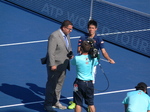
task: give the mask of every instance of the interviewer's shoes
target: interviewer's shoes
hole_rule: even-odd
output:
[[[53,106],[45,106],[44,109],[45,110],[48,112],[58,112],[56,111],[51,107]]]
[[[51,107],[54,108],[58,108],[63,110],[68,108],[67,107],[62,105],[61,103],[57,103],[53,106]]]

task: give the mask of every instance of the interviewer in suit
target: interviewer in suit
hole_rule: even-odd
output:
[[[46,61],[48,76],[46,86],[45,105],[44,103],[45,110],[47,110],[49,112],[54,112],[56,111],[52,108],[67,109],[67,107],[63,106],[59,101],[61,93],[61,91],[64,81],[66,74],[66,69],[70,70],[70,63],[69,59],[70,59],[73,57],[72,54],[70,54],[72,51],[70,40],[70,36],[69,35],[73,28],[73,24],[68,20],[66,20],[62,23],[61,28],[51,34],[48,40],[47,54],[46,58],[48,60]]]

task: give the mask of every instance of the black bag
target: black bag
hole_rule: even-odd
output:
[[[47,57],[43,57],[45,58],[41,58],[41,64],[46,64],[47,60]]]

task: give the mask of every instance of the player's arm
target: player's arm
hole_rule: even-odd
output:
[[[107,59],[109,63],[114,64],[116,62],[112,59],[111,59],[105,49],[106,48],[102,48],[101,51],[105,59],[106,58]]]
[[[104,40],[103,42],[102,38],[99,37],[98,39],[100,39],[98,41],[100,50],[101,50],[103,57],[108,60],[109,63],[114,64],[116,62],[112,59],[111,59],[106,51],[106,50],[104,46]]]

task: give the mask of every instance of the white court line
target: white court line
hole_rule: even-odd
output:
[[[150,31],[150,29],[142,29],[140,30],[135,30],[129,31],[117,32],[109,33],[101,34],[97,34],[97,36],[110,35],[122,34],[127,33],[140,32],[146,31]],[[28,44],[34,43],[45,42],[49,40],[38,40],[40,41],[35,41],[25,42],[17,43],[5,44],[1,44],[0,47],[7,46],[15,45]],[[71,37],[71,39],[81,38],[79,37],[81,36],[77,36],[75,37]]]
[[[110,35],[122,34],[127,33],[140,32],[146,31],[150,31],[150,29],[142,29],[140,30],[135,30],[129,31],[117,32],[109,33],[101,34],[97,34],[97,36]],[[5,44],[1,44],[0,47],[7,46],[15,45],[28,44],[34,43],[45,42],[49,40],[38,40],[40,41],[35,41],[25,42],[17,43]],[[71,37],[71,39],[81,38],[79,37],[81,36],[77,36],[75,37]]]
[[[150,29],[140,29],[142,30],[137,30],[127,31],[119,32],[109,33],[101,34],[97,34],[97,36],[100,36],[103,35],[101,36],[106,35],[112,35],[119,34],[130,33],[137,32],[150,31]]]
[[[49,40],[40,40],[38,41],[33,41],[25,42],[15,43],[5,44],[1,44],[0,47],[7,46],[17,45],[28,44],[34,43],[47,42]],[[79,36],[75,37],[71,37],[70,39],[74,39],[79,38],[81,37]]]
[[[142,29],[140,30],[135,30],[129,31],[117,32],[109,33],[101,34],[97,34],[97,36],[106,35],[113,35],[117,34],[130,33],[137,32],[150,31],[150,29]],[[45,42],[49,40],[38,40],[40,41],[35,41],[25,42],[17,43],[5,44],[1,44],[0,47],[7,46],[15,45],[28,44],[34,43]],[[81,38],[79,37],[81,36],[77,36],[75,37],[71,37],[71,39]]]
[[[23,42],[17,43],[5,44],[1,44],[0,47],[7,46],[17,45],[28,44],[34,43],[47,42],[49,40],[38,40],[40,41],[35,41]],[[77,37],[70,37],[70,39],[76,39],[81,37],[79,36],[75,36]],[[108,61],[104,59],[99,59],[106,62],[108,62]]]
[[[17,43],[5,44],[1,44],[0,47],[9,46],[16,45],[29,44],[34,43],[47,42],[49,40],[40,40],[38,41],[33,41],[25,42]],[[77,37],[70,37],[70,39],[73,39],[80,38],[80,36],[75,36]],[[100,58],[100,60],[107,62],[109,62],[107,60]]]
[[[10,107],[21,106],[26,105],[39,103],[43,103],[45,101],[35,101],[37,102],[33,102],[23,103],[10,105],[0,106],[0,108],[5,108]],[[123,90],[113,91],[100,93],[95,93],[94,96],[101,95],[111,94],[116,93],[126,92],[136,90],[134,89],[125,89],[127,90]],[[59,100],[73,99],[73,97],[68,97],[66,98],[62,98]],[[148,88],[149,90],[150,86],[146,88]]]
[[[15,43],[5,44],[1,44],[0,47],[7,46],[17,45],[28,44],[34,43],[45,42],[49,40],[40,40],[38,41],[33,41],[25,42]]]

